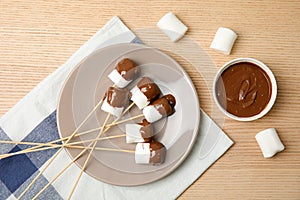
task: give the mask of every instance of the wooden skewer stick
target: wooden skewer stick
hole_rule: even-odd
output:
[[[135,151],[133,150],[117,149],[109,148],[98,147],[100,148],[96,148],[95,150],[106,151],[121,152],[130,153],[135,153]]]
[[[114,122],[110,123],[112,124],[107,125],[107,127],[111,127],[116,125],[124,123],[129,121],[143,117],[144,117],[144,114],[139,114],[141,115],[134,116],[120,121]]]
[[[19,145],[17,144],[26,145],[42,145],[43,147],[46,146],[65,146],[72,145],[76,144],[83,143],[91,142],[93,140],[85,140],[71,143],[64,145],[66,144],[61,144],[45,143],[35,142],[19,141],[12,141],[0,140],[0,143],[7,144],[14,144]],[[126,134],[118,134],[120,135],[116,135],[104,137],[97,139],[99,140],[103,140],[115,138],[122,137],[126,136]]]
[[[41,147],[50,145],[48,144],[53,144],[54,140],[53,142],[47,143],[43,143],[34,147],[27,149],[29,151],[23,151],[25,150],[19,152],[15,152],[10,154],[6,154],[0,155],[0,159],[6,158],[14,155],[18,155],[24,153],[35,152],[41,150],[47,150],[52,148],[39,148]],[[139,118],[143,117],[145,115],[141,114],[140,115],[134,116],[130,118],[119,121],[116,120],[110,124],[105,127],[110,127],[133,120]],[[103,128],[103,126],[98,128],[90,130],[90,132],[93,132],[99,130]],[[69,140],[71,138],[69,137],[66,143],[66,145]],[[56,146],[55,148],[57,148]]]
[[[36,200],[38,196],[48,188],[60,175],[64,173],[64,171],[74,163],[87,149],[91,148],[92,143],[91,143],[87,146],[89,147],[84,147],[85,149],[79,154],[69,163],[68,164],[65,168],[60,171],[48,184],[40,191],[39,192],[33,199],[34,200]],[[107,151],[120,152],[131,153],[135,153],[135,151],[131,150],[116,149],[110,148],[97,148],[98,150]]]
[[[135,116],[119,121],[114,121],[110,124],[106,125],[106,127],[110,127],[120,124],[136,119],[143,117],[145,116],[142,114]],[[100,127],[93,129],[89,130],[89,132],[92,132],[100,130],[102,127]]]
[[[49,180],[49,183],[45,186],[34,196],[33,200],[36,200],[40,195],[41,194],[53,183],[56,179],[62,175],[65,171],[66,170],[79,158],[84,154],[82,153],[85,153],[87,149],[93,145],[93,149],[94,147],[95,142],[96,141],[92,142],[82,151],[70,162],[54,177],[50,182]],[[105,122],[106,124],[110,116],[110,113],[105,120],[104,124]],[[100,137],[103,131],[103,128],[99,133],[97,137]]]
[[[26,188],[21,194],[18,198],[18,200],[23,196],[36,181],[41,175],[48,167],[58,155],[62,150],[64,148],[60,148],[48,162],[47,164],[39,173],[33,180]],[[66,142],[67,143],[73,138],[76,133],[87,120],[92,114],[101,104],[103,101],[103,97],[99,102],[94,108],[88,115],[85,119],[76,129],[69,137]],[[121,116],[122,116],[126,113],[124,111]],[[115,120],[112,124],[117,122],[117,120]],[[129,109],[124,110],[127,112]],[[134,104],[130,105],[132,107],[133,105]],[[41,191],[40,193],[42,193]],[[123,121],[124,123],[124,120]]]
[[[84,164],[81,169],[80,173],[77,178],[69,195],[68,200],[70,200],[76,188],[83,173],[86,167],[86,165],[87,165],[94,150],[97,144],[97,138],[98,140],[101,136],[103,132],[105,126],[107,123],[110,116],[110,114],[109,112],[102,126],[103,128],[102,128],[94,142],[93,146],[88,155],[87,159],[86,159]]]
[[[37,193],[33,198],[33,200],[36,200],[38,196],[44,192],[60,175],[64,173],[65,170],[73,164],[76,160],[82,156],[93,143],[92,142],[87,146],[89,147],[85,147],[82,152],[81,152],[70,162],[55,176],[52,180],[48,182],[48,185],[47,183],[45,187],[44,185],[44,188]]]
[[[0,159],[6,158],[14,155],[18,155],[23,153],[25,153],[34,152],[39,151],[34,149],[38,149],[41,147],[46,146],[51,146],[51,144],[54,144],[58,142],[63,142],[61,141],[69,139],[72,135],[70,136],[56,140],[46,143],[42,143],[26,142],[22,142],[4,141],[0,141],[0,143],[9,143],[20,144],[35,145],[39,145],[37,146],[26,149],[29,151],[24,152],[26,151],[22,150],[22,153],[21,152],[17,154],[16,153],[18,152],[12,153],[11,154],[11,155],[6,154],[0,155]],[[134,116],[134,117],[123,120],[118,122],[118,120],[132,108],[135,104],[133,103],[131,103],[123,112],[119,117],[110,124],[106,126],[113,126],[122,123],[138,118],[139,118],[143,115],[138,116]],[[83,132],[77,134],[72,137],[76,137],[92,132],[97,131],[103,128],[103,126],[98,128],[93,129]],[[50,148],[45,148],[47,149],[39,149],[41,150],[47,150]],[[31,151],[31,150],[33,150],[35,151]],[[55,148],[57,148],[56,146]]]
[[[60,148],[52,157],[45,166],[31,182],[20,195],[18,198],[18,200],[20,200],[24,195],[31,187],[36,181],[44,172],[49,166],[53,161],[59,154],[62,150],[64,148]],[[74,131],[71,135],[67,140],[66,143],[68,143],[73,137],[77,132],[90,117],[98,107],[102,104],[103,100],[103,98],[101,98],[101,99],[93,109],[77,128]]]
[[[134,153],[136,152],[133,150],[118,149],[110,148],[99,147],[95,147],[94,151],[95,150],[102,151],[108,151],[119,152]],[[68,146],[68,147],[72,148],[85,149],[83,148],[92,149],[91,147],[77,146]]]
[[[110,124],[106,125],[107,126],[113,126],[118,124],[120,123],[116,123],[119,119],[120,121],[120,118],[126,114],[135,104],[133,103],[131,103],[123,112],[121,115]],[[81,136],[92,132],[99,131],[101,128],[102,130],[102,127],[98,127],[98,128],[93,129],[82,132],[79,133],[74,136],[75,137]],[[55,141],[51,141],[54,142],[59,142],[67,139],[71,136],[66,136],[68,137],[65,137]]]
[[[70,138],[72,136],[68,136],[63,138],[62,138],[46,143],[28,142],[23,142],[5,141],[0,141],[0,143],[15,144],[33,145],[39,145],[39,146],[28,148],[28,150],[33,150],[43,146],[49,146],[56,143],[61,142]],[[78,133],[72,137],[74,138],[80,136],[96,131],[100,130],[103,127],[98,127],[100,128],[93,129],[79,133]],[[116,119],[113,123],[116,125],[115,122],[117,121],[126,113],[136,104],[132,103],[126,108],[126,109],[121,116]],[[7,157],[1,157],[0,155],[0,159],[5,158]],[[109,125],[112,126],[112,124]]]
[[[23,142],[5,141],[0,141],[0,143],[16,144],[33,145],[38,145],[40,146],[35,146],[27,149],[30,150],[34,150],[39,148],[43,146],[49,146],[52,144],[53,144],[64,141],[64,140],[68,140],[71,136],[67,136],[67,137],[62,138],[46,143],[27,142]],[[122,115],[113,122],[106,126],[112,126],[129,121],[135,119],[135,117],[133,118],[126,119],[122,121],[118,122],[117,122],[121,117],[122,116],[132,108],[135,104],[133,103],[131,103],[126,109],[123,113],[125,113]],[[97,128],[82,132],[77,134],[73,136],[73,138],[87,134],[93,132],[100,130],[103,127],[98,127],[100,128]],[[0,159],[5,158],[7,157],[2,156],[2,158],[0,155]],[[138,118],[141,116],[135,116]],[[35,150],[34,152],[36,152]]]
[[[95,147],[94,150],[105,151],[109,151],[124,152],[133,153],[135,152],[130,150],[116,149],[105,148],[99,147]],[[29,152],[22,152],[25,153],[30,153],[38,151],[47,150],[51,149],[58,148],[62,147],[64,145],[56,145],[58,146],[45,147],[41,149],[35,149]],[[92,149],[92,147],[79,146],[73,145],[68,145],[63,147],[70,148],[79,149],[83,149],[87,148],[88,149]],[[5,155],[6,154],[4,154],[0,156],[0,158],[1,160],[3,155],[3,158],[6,158]],[[20,152],[18,155],[21,154]]]
[[[69,163],[65,168],[58,173],[56,177],[49,182],[33,199],[36,199],[48,186],[49,188],[50,183],[49,185],[50,182],[52,184],[66,169],[73,163]],[[110,124],[111,125],[107,127],[104,131],[105,132],[111,127],[112,127],[114,123],[114,125],[118,124],[117,121],[120,117],[118,118]],[[83,153],[81,153],[86,151],[88,147],[86,148],[76,157],[74,158],[78,158],[74,161],[71,162],[75,162]],[[126,112],[130,109],[126,109],[121,115],[122,117],[125,113],[126,110]],[[104,129],[101,129],[102,128],[106,127],[105,126],[101,126],[103,127],[100,127],[100,129],[102,130]],[[92,141],[89,146],[93,143]],[[124,119],[122,123],[125,122]],[[131,106],[133,106],[132,104]],[[73,189],[72,190],[73,192]]]
[[[78,148],[78,146],[75,146],[73,145],[87,143],[87,142],[91,142],[95,141],[95,139],[91,139],[89,140],[79,141],[71,143],[65,144],[53,144],[45,143],[43,147],[44,148],[29,149],[31,148],[25,149],[20,151],[7,154],[0,155],[0,159],[6,158],[9,157],[16,155],[24,154],[27,153],[31,153],[39,151],[47,150],[56,148],[65,147],[69,147]],[[121,135],[116,135],[112,136],[104,137],[96,139],[96,141],[100,141],[110,139],[122,137],[124,137],[127,135],[125,134],[119,134]],[[33,143],[31,144],[35,144],[39,145],[41,143]],[[11,142],[13,141],[9,141],[7,142]],[[19,141],[18,143],[20,143]],[[42,142],[41,144],[43,144]],[[82,147],[84,147],[83,145]],[[27,145],[27,142],[26,143]]]
[[[52,142],[50,143],[51,142],[47,143],[34,142],[20,141],[14,141],[0,140],[0,143],[5,144],[11,144],[20,145],[18,144],[25,145],[33,145],[37,146],[35,145],[49,146],[53,144]]]
[[[133,150],[118,149],[110,148],[99,147],[95,147],[94,150],[103,151],[108,151],[119,152],[134,153],[136,152]],[[91,149],[93,148],[91,147],[79,146],[75,146],[71,145],[66,147],[69,148],[80,149],[84,149],[86,148],[90,150]]]
[[[83,173],[89,161],[93,151],[94,151],[95,147],[96,147],[97,141],[95,141],[93,146],[82,168],[81,169],[80,173],[71,191],[69,195],[68,200],[70,200],[76,188]],[[106,125],[110,114],[108,114],[108,115],[102,126],[102,128],[97,138],[95,139],[98,139],[102,134],[104,132],[108,131],[108,129],[112,126],[107,127],[103,132],[103,129]],[[117,122],[123,115],[129,111],[134,104],[133,102],[132,104],[127,107],[122,113],[114,122]]]

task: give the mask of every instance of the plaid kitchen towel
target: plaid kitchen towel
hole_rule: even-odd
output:
[[[115,16],[100,30],[89,40],[63,65],[45,79],[8,112],[0,119],[0,140],[46,142],[54,140],[59,138],[56,121],[56,108],[60,91],[63,83],[73,68],[84,58],[98,48],[118,43],[122,43],[139,42],[135,35],[125,26],[119,18]],[[78,186],[74,192],[73,199],[133,199],[140,198],[153,200],[162,197],[166,199],[173,199],[177,197],[190,185],[212,164],[230,147],[233,143],[221,129],[201,110],[201,120],[199,136],[191,153],[181,166],[170,175],[158,181],[145,185],[133,187],[122,187],[107,184],[97,180],[84,173],[79,182]],[[34,178],[57,150],[50,150],[19,155],[0,160],[0,199],[16,199]],[[69,169],[40,195],[38,199],[66,199],[70,192],[81,169],[74,163]],[[33,186],[27,192],[22,199],[30,199],[42,189],[64,166],[68,164],[71,159],[64,149],[47,169]],[[25,145],[0,144],[0,154],[14,152],[30,147]],[[181,184],[177,184],[179,179]]]

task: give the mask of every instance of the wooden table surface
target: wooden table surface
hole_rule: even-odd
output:
[[[211,1],[119,1],[111,0],[107,1],[45,0],[0,0],[0,115],[3,115],[42,80],[61,65],[86,41],[114,15],[118,15],[131,29],[146,28],[156,28],[157,21],[167,12],[172,11],[190,28],[187,35],[200,45],[211,57],[214,63],[218,68],[231,59],[239,57],[255,57],[268,65],[276,76],[278,87],[278,95],[276,103],[270,112],[264,118],[251,122],[239,122],[225,118],[225,122],[220,125],[230,138],[235,141],[235,145],[181,195],[181,199],[195,198],[204,199],[300,199],[300,92],[300,1],[231,1],[225,0]],[[286,148],[283,152],[270,159],[263,158],[254,137],[256,133],[270,127],[276,128]],[[229,27],[236,31],[239,37],[235,44],[231,56],[226,56],[208,48],[216,31],[219,26]],[[204,90],[196,70],[187,69],[199,92],[200,102],[204,109],[210,114],[210,106],[213,102],[205,97],[209,94]]]

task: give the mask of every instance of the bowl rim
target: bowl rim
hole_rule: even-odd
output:
[[[273,73],[267,65],[260,61],[256,59],[252,58],[237,58],[232,60],[231,60],[224,64],[218,71],[214,79],[213,84],[213,96],[214,100],[217,105],[218,108],[228,117],[235,120],[240,121],[253,121],[258,119],[262,117],[268,113],[270,111],[276,100],[277,94],[277,83],[275,77]],[[271,82],[271,91],[272,89],[271,97],[267,105],[261,112],[256,115],[249,117],[239,117],[230,113],[223,108],[220,104],[217,98],[216,91],[216,86],[217,82],[222,74],[225,70],[233,65],[242,62],[248,62],[254,64],[264,70],[268,76]]]

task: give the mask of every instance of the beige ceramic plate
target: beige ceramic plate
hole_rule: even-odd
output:
[[[70,75],[65,84],[62,90],[57,111],[59,132],[61,137],[65,137],[70,135],[84,119],[102,97],[108,87],[112,85],[111,81],[107,77],[119,60],[125,57],[132,59],[140,66],[141,72],[141,76],[147,76],[153,79],[159,86],[164,94],[171,93],[175,96],[177,103],[175,107],[176,111],[173,115],[154,124],[156,135],[156,140],[162,142],[167,148],[167,155],[164,164],[156,166],[135,164],[134,158],[134,154],[130,153],[101,151],[95,150],[85,171],[90,175],[101,181],[115,185],[130,186],[145,184],[155,181],[169,174],[181,164],[188,155],[195,141],[198,131],[200,119],[200,114],[198,98],[191,80],[178,63],[168,56],[160,51],[143,45],[133,44],[118,44],[98,50],[88,57],[78,65]],[[112,139],[98,142],[96,147],[104,147],[118,149],[134,150],[135,144],[126,144],[124,137],[116,139]],[[101,126],[107,114],[98,109],[87,122],[79,131],[80,132],[96,128]],[[111,128],[104,136],[118,135],[124,133],[124,124]],[[71,142],[92,139],[98,135],[98,131],[93,132],[71,140]],[[75,158],[82,150],[70,148],[66,148],[71,158]],[[132,108],[125,118],[142,113],[136,108]],[[82,167],[87,157],[88,152],[75,162]],[[126,88],[130,89],[136,84],[136,80]],[[111,117],[110,121],[115,120]]]

